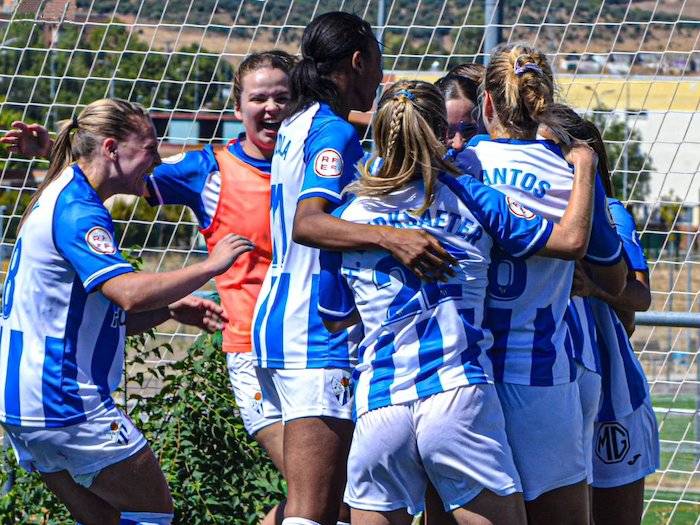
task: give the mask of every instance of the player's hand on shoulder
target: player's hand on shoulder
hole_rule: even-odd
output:
[[[52,143],[47,129],[39,124],[27,124],[21,121],[14,121],[12,124],[12,129],[0,138],[0,143],[4,144],[9,147],[11,152],[20,154],[29,157],[48,157],[51,151]]]
[[[171,318],[181,323],[201,328],[209,332],[214,332],[223,328],[228,319],[222,307],[213,301],[192,295],[190,295],[168,306]]]
[[[219,240],[207,259],[207,263],[213,275],[218,275],[225,272],[235,261],[239,256],[246,252],[253,250],[255,246],[251,241],[244,237],[233,234],[228,234]]]
[[[387,227],[384,232],[383,239],[384,248],[391,252],[395,258],[420,278],[427,281],[445,281],[450,276],[455,274],[451,266],[457,264],[457,260],[444,249],[437,239],[422,229],[402,229]]]
[[[588,143],[579,140],[575,140],[568,146],[562,146],[562,150],[564,154],[565,159],[568,163],[573,165],[585,163],[592,164],[595,173],[595,168],[597,167],[598,157],[594,150]]]

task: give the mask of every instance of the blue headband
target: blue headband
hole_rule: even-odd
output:
[[[416,97],[415,94],[412,93],[406,89],[401,89],[394,94],[393,99],[397,99],[403,96],[412,101],[415,101]]]

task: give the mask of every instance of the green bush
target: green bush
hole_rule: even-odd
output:
[[[230,390],[220,334],[201,336],[187,352],[185,357],[171,365],[164,364],[133,375],[128,384],[130,416],[145,435],[159,459],[171,488],[176,508],[176,524],[188,525],[247,524],[255,523],[284,496],[285,486],[281,477],[258,444],[247,435]],[[15,470],[17,476],[13,489],[0,499],[0,523],[43,524],[47,525],[71,523],[63,506],[43,486],[38,476]],[[128,370],[148,359],[160,358],[170,350],[167,344],[146,352],[130,352]],[[142,397],[136,391],[151,375],[163,383],[160,390],[154,397]],[[150,336],[145,335],[130,339],[130,346],[142,349]],[[5,483],[9,474],[6,470],[0,474],[0,482]],[[14,465],[14,459],[10,458],[8,463]],[[123,400],[123,394],[115,397]]]

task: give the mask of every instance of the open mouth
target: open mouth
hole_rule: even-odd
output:
[[[267,130],[274,131],[278,131],[281,123],[279,122],[262,122],[262,127]]]

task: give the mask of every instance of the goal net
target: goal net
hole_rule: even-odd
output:
[[[95,99],[112,96],[139,102],[151,110],[161,142],[163,157],[237,136],[243,129],[231,110],[231,78],[237,66],[248,53],[277,47],[298,54],[302,31],[314,16],[332,10],[352,11],[370,21],[383,45],[385,82],[406,77],[434,81],[448,69],[462,62],[482,62],[494,42],[527,41],[546,51],[554,67],[562,99],[597,122],[606,138],[617,196],[633,211],[650,264],[654,312],[697,312],[700,271],[696,239],[700,217],[700,112],[700,3],[690,0],[338,0],[70,0],[3,0],[0,16],[0,133],[8,130],[13,120],[37,121],[55,132],[58,123]],[[695,523],[700,509],[700,423],[697,406],[700,402],[699,329],[640,325],[632,339],[648,376],[661,433],[662,469],[647,480],[645,511],[649,523]],[[142,258],[145,269],[161,271],[181,267],[204,257],[205,247],[190,211],[180,207],[151,208],[141,199],[114,198],[110,203],[121,247]],[[0,148],[0,254],[3,279],[20,217],[48,165],[44,160],[22,158]],[[170,322],[157,331],[157,342],[172,343],[176,353],[190,345],[198,333]],[[369,116],[352,115],[358,129],[366,135]]]

